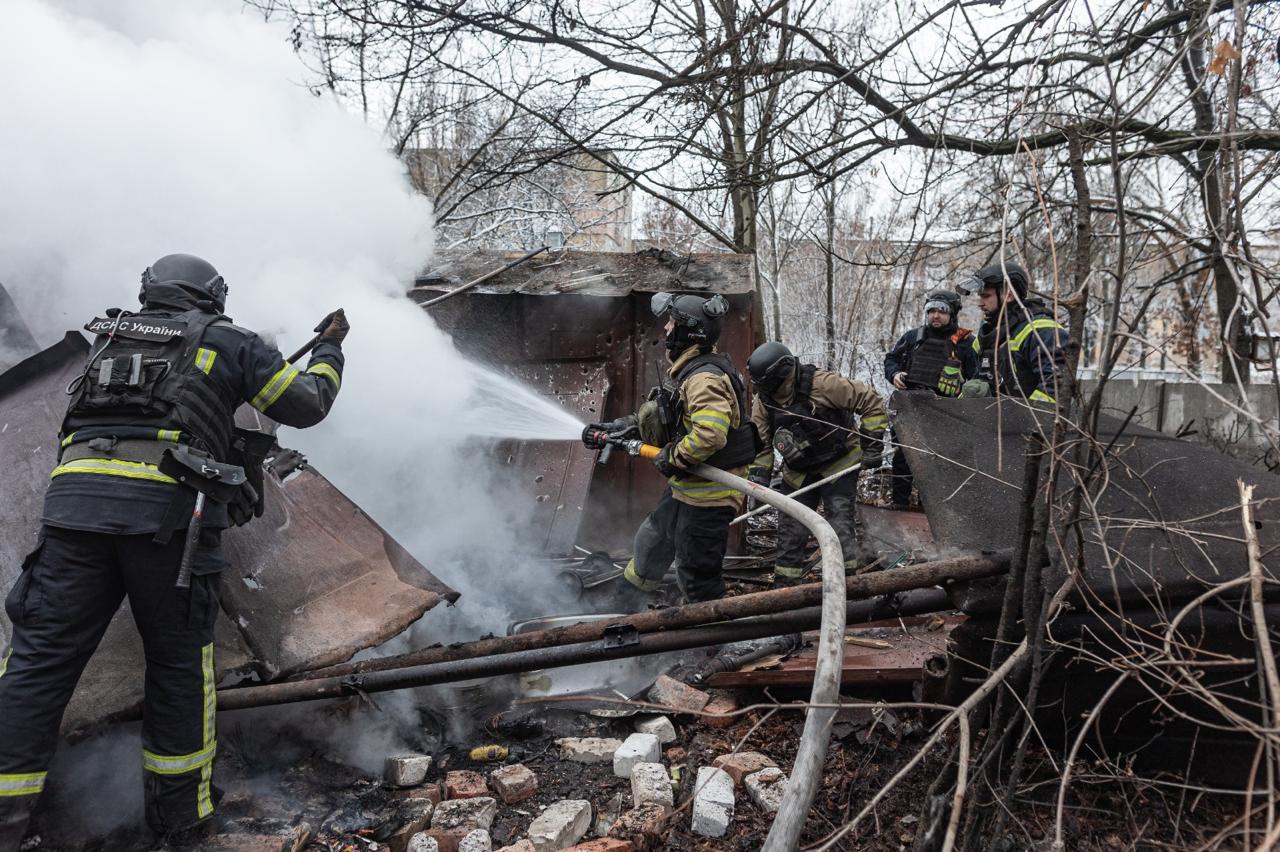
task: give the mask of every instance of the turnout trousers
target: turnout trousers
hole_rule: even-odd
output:
[[[678,583],[685,597],[692,602],[712,600],[723,596],[725,589],[722,573],[730,523],[737,513],[731,506],[696,506],[676,500],[667,487],[654,511],[647,516],[636,533],[632,560],[628,564],[623,576],[636,588],[650,592],[657,591],[668,569],[675,560]]]
[[[811,509],[816,509],[821,502],[825,518],[839,538],[847,572],[869,562],[874,558],[863,543],[863,537],[856,501],[858,472],[853,472],[824,486],[792,498]],[[783,512],[779,512],[777,540],[778,551],[775,569],[776,577],[792,580],[802,577],[806,570],[805,550],[811,534],[803,524]],[[800,486],[794,486],[784,481],[778,489],[780,493],[789,494],[819,478],[817,474],[810,474]]]
[[[197,823],[213,813],[212,764],[216,748],[213,644],[222,558],[218,530],[202,530],[189,590],[174,587],[185,541],[179,532],[165,544],[156,543],[152,534],[122,535],[43,527],[37,549],[27,557],[18,580],[4,602],[14,629],[10,651],[0,667],[0,850],[16,849],[44,782],[65,709],[84,668],[125,596],[142,640],[146,659],[142,754],[147,825],[165,834]]]

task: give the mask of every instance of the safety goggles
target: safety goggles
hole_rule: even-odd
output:
[[[998,285],[989,283],[975,276],[971,275],[956,283],[955,287],[956,291],[965,296],[975,295],[981,292],[985,287]]]

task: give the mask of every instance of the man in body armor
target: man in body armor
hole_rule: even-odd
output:
[[[667,377],[637,414],[603,424],[590,424],[587,431],[603,429],[615,437],[640,437],[645,443],[663,447],[654,464],[669,482],[656,508],[645,518],[636,534],[632,558],[623,576],[636,592],[628,603],[638,608],[657,590],[674,559],[682,596],[693,602],[716,599],[725,593],[721,571],[731,522],[741,509],[745,498],[740,492],[690,473],[690,468],[703,463],[743,476],[758,447],[754,431],[746,419],[746,387],[730,358],[714,350],[729,303],[722,296],[704,297],[658,293],[650,301],[654,315],[666,318],[666,347],[672,363]]]
[[[162,257],[143,272],[138,313],[115,310],[85,326],[97,335],[84,372],[68,387],[69,403],[60,436],[60,456],[47,491],[38,542],[4,604],[14,629],[8,657],[0,665],[0,850],[17,849],[54,752],[62,716],[83,669],[126,595],[143,643],[146,662],[142,739],[146,822],[153,830],[168,836],[208,820],[218,796],[210,781],[216,748],[213,643],[222,567],[221,529],[261,514],[261,456],[252,462],[238,455],[253,434],[234,430],[234,411],[245,401],[276,422],[299,427],[313,426],[326,416],[338,393],[344,361],[340,345],[349,328],[342,311],[332,314],[304,372],[287,363],[276,349],[223,315],[227,285],[211,264],[197,257],[179,254]]]
[[[1054,403],[1058,392],[1059,373],[1064,367],[1069,336],[1040,298],[1028,297],[1029,278],[1021,266],[1012,262],[987,265],[959,287],[962,293],[978,295],[978,304],[985,318],[971,345],[978,360],[977,374],[963,385],[961,396],[966,398],[999,395],[1018,396],[1034,402]]]
[[[977,355],[971,344],[972,330],[958,326],[961,303],[960,294],[947,290],[936,290],[926,296],[924,324],[903,334],[884,358],[885,378],[898,390],[927,389],[940,396],[957,397],[964,382],[974,377],[977,369]],[[912,476],[901,448],[895,448],[892,461],[891,501],[894,508],[905,508],[909,505],[912,488]]]
[[[751,481],[768,486],[772,478],[775,449],[782,458],[780,493],[789,493],[856,466],[872,471],[880,466],[888,418],[882,400],[870,385],[799,361],[785,345],[770,341],[756,348],[747,364],[755,394],[751,415],[764,447],[749,469]],[[851,571],[875,558],[862,541],[856,501],[858,472],[854,471],[794,499],[814,509],[821,500],[827,520],[840,538],[846,569]],[[798,583],[806,571],[804,555],[809,532],[800,522],[780,512],[775,584],[781,586]]]

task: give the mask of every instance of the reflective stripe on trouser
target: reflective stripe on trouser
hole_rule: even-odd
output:
[[[729,525],[735,515],[735,508],[728,506],[695,506],[675,500],[669,487],[663,494],[658,505],[642,523],[635,536],[633,559],[624,572],[624,577],[635,586],[645,591],[656,590],[674,560],[680,587],[690,601],[712,600],[724,594],[724,585],[721,572],[728,537]]]
[[[195,817],[191,822],[208,817],[213,811],[211,796],[212,765],[216,752],[216,701],[213,646],[211,642],[200,649],[201,695],[201,748],[194,752],[178,755],[159,754],[143,748],[143,769],[158,776],[181,776],[199,772],[196,787]]]
[[[205,530],[196,554],[191,590],[179,590],[173,586],[185,541],[177,535],[166,545],[155,544],[152,535],[110,535],[45,527],[40,547],[29,557],[5,604],[14,626],[11,657],[0,683],[0,775],[27,775],[45,771],[54,752],[61,718],[81,673],[126,594],[143,643],[146,659],[143,746],[152,755],[191,755],[212,744],[212,655],[202,650],[212,643],[221,557],[216,530]],[[199,797],[202,780],[212,763],[206,762],[199,769],[176,776],[145,772],[147,822],[156,831],[171,831],[193,823],[213,808],[208,793],[202,806]],[[15,802],[34,804],[35,796],[0,797],[0,823],[20,817]]]
[[[827,485],[792,498],[814,510],[821,502],[825,518],[837,535],[841,545],[846,568],[855,567],[862,562],[868,561],[866,549],[861,542],[861,532],[857,517],[856,488],[859,473],[852,473]],[[804,566],[806,546],[812,535],[804,525],[784,513],[779,513],[778,536],[778,555],[774,573],[790,577],[782,569],[788,566]],[[781,493],[789,493],[796,489],[784,483]]]

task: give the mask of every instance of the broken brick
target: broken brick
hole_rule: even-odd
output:
[[[311,827],[304,822],[290,828],[285,834],[274,834],[231,833],[207,837],[201,843],[201,848],[219,852],[297,852],[305,846],[310,839]]]
[[[515,843],[501,848],[495,852],[538,852],[529,840],[525,839],[521,839]]]
[[[577,843],[587,832],[591,825],[592,807],[590,801],[580,800],[560,800],[547,807],[530,825],[527,834],[530,841],[538,852],[553,852],[567,848]]]
[[[632,733],[617,750],[613,757],[613,772],[616,777],[625,778],[630,778],[632,768],[639,763],[657,763],[660,755],[660,747],[658,737],[652,734],[642,733]]]
[[[775,814],[780,808],[787,784],[787,776],[781,770],[774,767],[768,767],[746,776],[743,783],[752,801],[766,814]]]
[[[532,798],[538,790],[538,780],[536,774],[522,764],[513,764],[508,766],[504,766],[491,772],[489,778],[495,792],[504,803],[510,805]]]
[[[684,712],[696,713],[702,710],[711,699],[708,694],[665,675],[661,675],[656,680],[647,695],[650,702]]]
[[[670,807],[674,807],[674,798],[670,778],[665,767],[661,763],[651,762],[643,762],[635,765],[632,770],[631,781],[633,804],[637,806],[647,803],[653,802]]]
[[[399,787],[413,787],[423,783],[432,765],[432,758],[427,755],[415,755],[392,756],[385,759],[384,778],[389,785]]]
[[[636,732],[652,734],[658,737],[660,744],[666,744],[677,740],[677,733],[674,726],[667,716],[656,716],[652,717],[639,719],[634,725]]]
[[[407,799],[422,798],[431,801],[432,805],[438,805],[444,798],[442,786],[438,783],[431,783],[415,787],[399,789],[388,792],[389,798],[394,799]]]
[[[738,716],[731,714],[738,709],[738,702],[731,695],[714,695],[703,709],[704,713],[713,715],[702,715],[701,720],[708,725],[715,728],[729,728],[738,721]]]
[[[582,738],[571,737],[557,739],[556,743],[560,750],[560,758],[581,763],[611,763],[616,752],[622,745],[622,741],[614,738],[596,738],[592,737]]]
[[[639,852],[659,848],[662,844],[662,839],[667,832],[666,822],[671,809],[656,803],[648,803],[624,812],[609,831],[609,838],[626,840],[631,842]]]
[[[612,838],[601,838],[570,847],[564,852],[634,852],[635,846],[629,841]]]
[[[444,785],[447,798],[451,800],[476,798],[488,795],[489,791],[483,776],[476,772],[468,770],[455,770],[446,773]]]
[[[409,798],[400,802],[395,809],[396,818],[401,822],[401,827],[384,841],[392,852],[406,852],[414,836],[428,828],[435,804],[426,798]]]
[[[492,797],[478,797],[467,799],[449,800],[441,803],[435,810],[431,824],[432,828],[447,831],[459,831],[463,834],[475,829],[490,830],[497,811],[497,803]]]
[[[735,807],[734,782],[727,772],[717,767],[700,767],[696,778],[691,827],[694,834],[710,837],[721,837],[726,833],[733,818]]]
[[[756,752],[741,752],[718,756],[712,762],[712,766],[722,769],[730,775],[735,785],[740,785],[746,776],[759,771],[765,768],[777,766],[776,762],[766,755]]]
[[[477,829],[469,832],[462,838],[459,844],[458,852],[492,852],[492,843],[490,835],[487,831]]]

